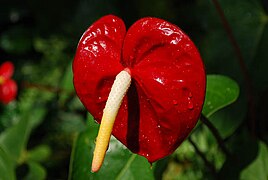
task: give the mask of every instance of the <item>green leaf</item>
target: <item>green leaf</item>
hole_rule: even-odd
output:
[[[72,133],[76,132],[80,132],[86,129],[85,124],[83,121],[83,117],[81,115],[73,113],[67,112],[59,112],[59,121],[60,119],[59,129],[61,132],[69,134]]]
[[[72,153],[71,158],[69,172],[69,178],[70,180],[75,179],[73,180],[80,179],[90,179],[91,176],[90,171],[91,160],[90,157],[93,152],[94,145],[94,141],[92,138],[96,137],[96,130],[93,129],[94,128],[93,126],[92,131],[90,131],[90,130],[79,133],[73,145]]]
[[[231,152],[232,156],[226,156],[226,160],[218,173],[218,177],[220,177],[220,179],[239,179],[240,176],[242,171],[251,165],[256,159],[257,158],[260,151],[259,141],[248,132],[247,128],[242,127],[238,133],[230,137],[226,144]],[[258,179],[257,176],[256,179]]]
[[[225,138],[235,131],[241,122],[241,118],[231,112],[235,109],[239,112],[241,106],[237,106],[237,103],[242,103],[237,101],[234,105],[236,106],[227,106],[236,101],[239,95],[239,88],[236,82],[228,77],[221,75],[207,75],[207,83],[206,96],[202,113],[207,117],[218,130],[221,136]],[[238,115],[240,115],[244,113],[242,113]],[[237,117],[239,118],[235,119]]]
[[[51,150],[49,146],[45,145],[40,145],[38,146],[33,149],[28,151],[27,154],[27,161],[31,161],[40,162],[45,161],[50,155],[51,154]]]
[[[65,73],[61,82],[61,88],[63,91],[64,92],[60,93],[60,97],[59,101],[61,104],[65,103],[66,99],[68,99],[68,98],[72,93],[73,92],[74,92],[73,80],[72,63],[71,61],[66,69]]]
[[[27,175],[24,179],[25,180],[44,180],[46,176],[46,172],[44,168],[39,164],[35,162],[30,162],[28,163],[29,169],[29,171]]]
[[[145,175],[142,177],[142,179],[147,180],[154,179],[153,174],[153,170],[149,167],[151,166],[145,158],[136,154],[131,154],[131,156],[126,158],[128,160],[123,166],[123,167],[115,177],[117,180],[132,179],[134,180],[140,178],[140,174],[141,174]],[[115,156],[114,159],[120,158],[120,156]],[[109,164],[113,165],[111,163]],[[109,159],[111,160],[113,159]],[[114,161],[110,161],[112,162]],[[107,167],[108,169],[108,166]]]
[[[23,91],[22,92],[19,98],[18,105],[18,109],[20,116],[21,119],[28,119],[29,127],[31,129],[35,127],[41,123],[45,114],[47,111],[43,104],[39,103],[43,100],[44,95],[43,92],[37,89],[33,88],[34,89],[27,89]]]
[[[12,161],[11,161],[14,166],[16,162],[17,162],[24,148],[25,148],[27,139],[29,134],[28,123],[28,119],[21,119],[17,124],[9,128],[0,135],[0,148],[2,148],[11,158],[12,156]]]
[[[267,180],[268,176],[268,149],[267,145],[261,142],[259,142],[259,148],[258,155],[254,161],[247,167],[242,171],[240,175],[240,179],[245,180],[252,180],[256,179],[261,180]]]
[[[244,109],[246,109],[245,104],[246,106],[246,102],[243,102],[243,100],[239,98],[236,102],[218,111],[209,117],[209,119],[212,123],[218,130],[222,138],[226,138],[230,136],[241,124],[243,121],[245,117],[245,114],[243,114]],[[233,112],[236,111],[236,113]]]
[[[1,176],[0,179],[3,180],[13,180],[15,179],[14,168],[11,162],[13,162],[10,159],[8,154],[6,154],[4,150],[0,147],[0,172]]]
[[[27,118],[29,123],[28,125],[29,127],[27,128],[31,129],[35,128],[37,126],[43,121],[43,117],[44,117],[47,111],[44,107],[36,107],[33,109],[29,111],[31,112],[26,112],[25,120]],[[31,106],[34,107],[34,105]]]
[[[16,124],[2,132],[0,136],[0,146],[12,159],[12,164],[15,165],[20,159],[23,151],[25,150],[30,133],[32,129],[35,126],[41,121],[46,111],[45,109],[41,108],[36,108],[31,111],[31,114],[27,111],[20,115],[22,116],[22,117],[17,124]]]
[[[208,75],[207,77],[207,81],[206,96],[204,105],[202,113],[207,117],[209,117],[214,113],[219,110],[227,106],[232,103],[238,98],[239,94],[239,88],[236,82],[228,77],[220,75]]]
[[[70,164],[69,179],[127,179],[136,179],[140,178],[140,175],[143,174],[143,179],[153,179],[153,171],[150,167],[150,165],[146,159],[142,157],[132,153],[123,145],[119,141],[112,137],[106,155],[104,162],[101,169],[96,173],[91,173],[90,170],[93,156],[93,152],[95,145],[95,139],[97,135],[98,128],[98,124],[94,123],[93,118],[89,123],[89,128],[85,131],[80,133],[77,137],[73,147],[72,155]]]
[[[65,73],[61,82],[61,86],[64,90],[69,91],[69,92],[74,91],[73,80],[72,64],[73,62],[71,61],[66,69]]]

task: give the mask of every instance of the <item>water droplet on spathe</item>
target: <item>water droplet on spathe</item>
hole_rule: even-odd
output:
[[[192,98],[192,92],[189,92],[189,98]]]
[[[142,137],[143,138],[146,136],[143,134]]]
[[[173,104],[176,105],[178,105],[178,101],[177,100],[173,100]]]
[[[194,107],[194,105],[192,101],[190,99],[188,102],[188,109],[192,110]]]

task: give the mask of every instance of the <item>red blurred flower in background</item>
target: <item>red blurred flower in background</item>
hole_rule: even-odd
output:
[[[14,100],[17,94],[17,86],[16,82],[12,79],[11,78],[14,72],[14,66],[12,62],[8,61],[5,61],[0,67],[0,102],[4,104],[7,104],[13,100]]]

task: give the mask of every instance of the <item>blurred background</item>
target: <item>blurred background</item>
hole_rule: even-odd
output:
[[[131,172],[128,178],[151,179],[218,179],[268,179],[268,152],[267,148],[268,136],[268,113],[267,109],[268,93],[268,55],[267,51],[268,43],[268,0],[262,0],[132,0],[126,1],[110,0],[0,0],[0,59],[1,63],[8,60],[14,63],[15,71],[13,78],[18,84],[18,94],[16,99],[7,105],[1,104],[0,117],[0,179],[69,179],[103,179],[107,173],[112,177],[123,178],[121,170],[108,170],[95,176],[90,173],[87,158],[83,159],[83,155],[91,154],[92,148],[83,145],[88,137],[95,137],[95,130],[87,131],[87,125],[96,126],[92,118],[86,111],[76,96],[73,88],[71,66],[78,42],[82,34],[94,21],[107,14],[113,14],[122,18],[128,27],[140,18],[148,16],[158,17],[169,21],[178,26],[189,35],[200,51],[208,74],[219,74],[229,77],[240,86],[240,94],[235,103],[212,114],[209,119],[217,129],[228,149],[234,154],[231,158],[219,149],[219,144],[206,126],[201,126],[194,133],[175,153],[153,165],[151,171],[147,161],[137,159],[137,167],[126,169]],[[124,162],[128,162],[129,157],[135,157],[123,147],[117,144],[123,155]],[[234,163],[235,155],[243,157]],[[80,159],[76,155],[77,151],[81,155]],[[121,156],[112,155],[112,158]],[[146,173],[142,170],[147,168]]]

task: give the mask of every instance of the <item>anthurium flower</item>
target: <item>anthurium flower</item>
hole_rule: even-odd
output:
[[[0,67],[0,102],[4,103],[2,104],[7,104],[16,98],[17,92],[17,85],[15,81],[11,79],[12,76],[14,72],[14,66],[12,62],[8,61],[5,61]]]
[[[127,32],[123,21],[119,18],[112,15],[108,15],[103,17],[91,25],[85,32],[79,42],[73,64],[74,82],[75,89],[78,96],[86,108],[101,125],[97,139],[92,166],[92,172],[98,171],[103,161],[109,141],[111,133],[120,141],[133,152],[145,157],[151,163],[172,153],[182,142],[189,134],[196,124],[201,112],[204,100],[206,82],[204,66],[198,51],[194,44],[186,34],[177,26],[161,19],[150,17],[143,18],[134,23]]]

